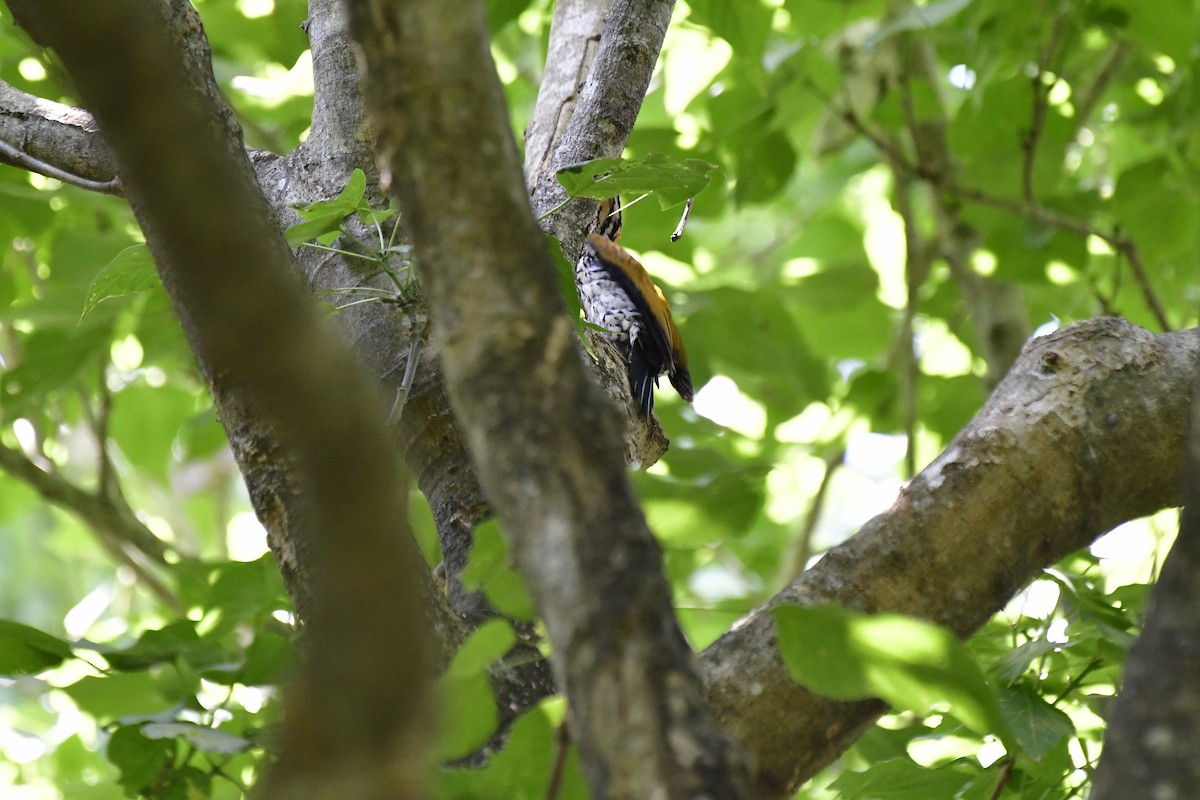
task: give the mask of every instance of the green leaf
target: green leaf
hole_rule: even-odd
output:
[[[251,686],[260,685],[280,685],[292,671],[296,655],[295,645],[285,637],[276,634],[263,632],[259,634],[247,649],[244,662],[237,676],[238,682]]]
[[[81,318],[86,316],[101,302],[107,299],[141,293],[161,286],[153,257],[145,244],[137,244],[124,249],[104,267],[92,282],[88,290]]]
[[[1015,681],[1029,669],[1033,662],[1054,651],[1060,645],[1043,638],[1039,638],[1027,642],[1007,652],[995,665],[995,675],[998,680],[1007,683]]]
[[[437,685],[437,691],[443,724],[439,731],[435,752],[437,759],[444,762],[465,757],[476,751],[495,733],[499,723],[495,700],[489,678],[485,673],[476,673],[471,675],[454,679],[443,678]]]
[[[672,547],[696,547],[729,540],[745,535],[750,531],[764,504],[766,493],[765,480],[770,468],[762,465],[751,465],[691,482],[685,482],[657,476],[646,476],[638,482],[644,498],[648,523],[657,536]]]
[[[352,173],[344,189],[334,198],[314,203],[297,209],[297,211],[306,221],[289,227],[285,233],[285,237],[289,245],[294,248],[305,242],[320,238],[340,231],[342,221],[349,215],[358,211],[363,204],[366,182],[365,175],[362,170],[356,168]]]
[[[863,615],[838,606],[805,607],[786,605],[773,608],[781,653],[792,677],[814,691],[838,700],[881,699],[896,707],[926,714],[935,704],[947,704],[954,716],[979,735],[994,733],[1003,740],[1011,753],[1019,752],[1019,745],[1000,712],[996,695],[971,652],[949,631],[931,623],[898,614]]]
[[[166,710],[173,705],[162,696],[149,673],[144,671],[86,677],[62,689],[81,709],[100,720],[156,714]]]
[[[691,10],[689,21],[707,27],[715,34],[728,42],[741,59],[756,63],[762,56],[772,24],[772,11],[757,0],[742,0],[733,4],[727,0],[691,0],[688,5]]]
[[[195,655],[205,650],[211,650],[211,645],[205,645],[197,634],[193,621],[179,620],[157,630],[146,631],[138,638],[137,642],[121,650],[102,648],[98,649],[113,668],[131,672],[135,669],[145,669],[157,663],[170,662]]]
[[[736,153],[736,182],[734,194],[738,204],[761,203],[774,198],[792,177],[797,165],[797,153],[786,135],[778,131],[767,131],[754,140],[747,141]]]
[[[1113,197],[1113,210],[1125,233],[1133,239],[1140,248],[1142,256],[1148,261],[1163,260],[1180,256],[1195,240],[1200,206],[1189,180],[1165,158],[1156,158],[1136,165],[1122,172],[1117,181]]]
[[[71,646],[66,642],[35,628],[7,620],[0,620],[0,675],[11,677],[33,674],[57,666],[72,656]]]
[[[486,0],[485,5],[491,32],[495,34],[509,23],[517,18],[530,4],[530,0]]]
[[[446,679],[458,679],[477,674],[486,674],[492,664],[501,659],[516,644],[516,637],[510,625],[502,619],[493,619],[485,623],[475,630],[458,650],[444,674]]]
[[[718,166],[703,160],[691,158],[682,161],[657,153],[650,153],[645,158],[634,160],[602,158],[566,167],[557,172],[556,176],[571,198],[580,196],[601,199],[623,194],[633,195],[656,194],[664,208],[681,203],[703,191],[711,181],[711,174]]]
[[[947,765],[936,768],[923,767],[906,757],[902,757],[880,762],[863,771],[844,771],[830,784],[830,788],[837,790],[839,798],[867,800],[929,800],[933,798],[952,798],[972,780],[971,771],[964,766]]]
[[[1012,731],[1026,753],[1037,761],[1044,756],[1062,740],[1075,733],[1075,727],[1069,716],[1061,710],[1053,706],[1028,686],[1021,686],[1001,689],[999,693],[999,708]]]
[[[20,411],[31,405],[41,405],[47,393],[60,388],[77,378],[82,370],[89,368],[96,370],[109,348],[109,329],[98,326],[83,326],[67,330],[50,327],[37,328],[24,339],[22,359],[18,365],[0,376],[0,385],[3,389],[3,401],[7,410]]]
[[[499,523],[493,519],[476,527],[474,539],[467,566],[460,577],[467,591],[483,591],[492,605],[508,618],[533,621],[535,614],[533,603],[523,580],[512,565],[506,542],[500,532]]]
[[[144,384],[133,384],[114,394],[110,419],[110,432],[121,452],[135,468],[165,485],[169,478],[168,467],[171,460],[176,438],[184,424],[194,415],[197,402],[193,392],[171,386],[151,387]]]
[[[201,751],[225,755],[232,755],[248,749],[251,745],[250,741],[217,729],[188,722],[151,722],[141,725],[141,733],[149,740],[182,738]]]
[[[120,783],[132,797],[155,783],[169,766],[175,749],[174,743],[170,741],[156,741],[145,737],[137,725],[125,725],[117,728],[109,739],[106,751],[108,758],[121,772]]]

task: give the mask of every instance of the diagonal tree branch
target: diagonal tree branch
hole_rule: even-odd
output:
[[[447,385],[486,493],[496,507],[520,569],[546,622],[557,675],[569,701],[572,733],[581,751],[589,784],[596,797],[635,798],[746,797],[726,750],[725,740],[708,718],[691,654],[674,618],[660,551],[647,528],[619,455],[613,415],[584,371],[542,236],[532,221],[500,85],[489,53],[486,21],[481,2],[450,16],[438,0],[415,0],[402,4],[356,0],[349,3],[352,30],[364,51],[364,90],[385,161],[412,231],[442,348]],[[644,10],[647,3],[617,1],[612,15]],[[490,169],[465,168],[464,152],[478,153]]]
[[[935,461],[907,485],[891,509],[868,522],[854,537],[831,551],[767,605],[738,624],[702,654],[712,708],[723,728],[744,738],[758,765],[757,788],[766,797],[785,797],[851,744],[885,709],[880,702],[839,703],[811,694],[792,681],[778,654],[769,608],[782,603],[837,604],[867,612],[902,612],[936,622],[967,638],[1041,570],[1122,522],[1177,503],[1191,393],[1200,353],[1200,329],[1156,336],[1119,319],[1103,318],[1081,323],[1032,341],[980,412]]]
[[[223,112],[210,71],[194,68],[166,20],[188,19],[187,27],[199,25],[192,8],[181,0],[158,4],[121,0],[82,8],[66,0],[11,0],[10,7],[21,24],[60,54],[115,154],[121,179],[197,357],[213,385],[234,386],[288,444],[305,498],[305,532],[316,553],[315,598],[307,626],[308,659],[293,689],[280,767],[266,789],[268,798],[300,792],[309,797],[418,797],[425,774],[424,742],[430,737],[425,709],[433,659],[422,599],[421,560],[408,532],[401,470],[384,432],[382,403],[345,347],[321,321],[307,293],[294,278],[290,254],[258,186],[233,119]]]

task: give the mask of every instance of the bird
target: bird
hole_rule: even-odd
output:
[[[602,202],[594,230],[588,234],[582,253],[575,266],[574,275],[585,318],[588,322],[606,330],[603,334],[617,344],[627,358],[629,382],[634,397],[649,420],[653,411],[654,391],[660,375],[666,373],[671,384],[686,402],[693,402],[693,392],[685,348],[665,297],[640,262],[619,244],[622,224],[620,199],[614,197]]]

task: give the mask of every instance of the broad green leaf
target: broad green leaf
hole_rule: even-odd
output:
[[[194,623],[186,620],[171,623],[160,629],[148,630],[141,635],[136,643],[124,649],[99,648],[101,653],[114,669],[125,671],[144,669],[156,664],[183,659],[203,665],[207,665],[222,659],[223,655],[214,645],[202,641],[195,631]]]
[[[972,771],[968,766],[948,765],[937,768],[922,767],[906,756],[877,763],[862,771],[844,771],[829,785],[845,800],[929,800],[935,798],[952,798],[972,780]]]
[[[207,608],[218,617],[210,636],[231,630],[241,623],[260,619],[276,610],[289,608],[290,603],[282,583],[277,563],[272,555],[267,554],[256,560],[249,562],[227,562],[217,566],[207,599]]]
[[[1124,232],[1133,239],[1140,249],[1143,258],[1151,261],[1176,257],[1194,242],[1197,229],[1197,218],[1200,214],[1200,205],[1190,180],[1165,158],[1156,158],[1136,165],[1122,172],[1118,179],[1113,197],[1113,211]]]
[[[476,527],[474,541],[466,568],[459,577],[468,591],[483,591],[490,603],[505,616],[520,620],[533,620],[535,613],[532,600],[524,583],[511,562],[506,542],[500,532],[499,523],[493,519]]]
[[[760,512],[765,499],[765,479],[770,468],[760,465],[751,465],[692,482],[685,482],[675,479],[647,476],[639,482],[645,503],[648,523],[657,536],[672,547],[697,547],[746,535]]]
[[[1198,36],[1197,11],[1194,3],[1189,0],[1157,0],[1152,6],[1132,0],[1116,0],[1110,8],[1126,14],[1125,21],[1132,37],[1150,54],[1162,52],[1182,63],[1190,57],[1190,52]]]
[[[703,191],[711,181],[711,173],[718,169],[717,165],[698,159],[691,158],[681,161],[662,154],[651,153],[642,159],[628,161],[614,158],[602,158],[570,166],[558,171],[556,176],[572,198],[581,196],[602,199],[621,194],[637,196],[656,193],[663,208],[681,203]]]
[[[1029,669],[1033,662],[1054,651],[1060,646],[1044,638],[1039,638],[1024,643],[1006,653],[995,666],[995,675],[997,680],[1007,683],[1015,681]]]
[[[767,131],[756,139],[748,142],[738,150],[736,157],[737,163],[735,169],[736,183],[734,194],[739,204],[762,203],[776,196],[790,180],[796,168],[798,159],[795,149],[785,134],[777,131]]]
[[[0,620],[0,676],[13,677],[37,673],[49,668],[57,666],[72,656],[71,646],[66,642],[35,628],[19,623],[7,620]]]
[[[296,209],[305,221],[289,227],[285,233],[285,237],[289,245],[294,248],[305,242],[321,238],[339,231],[346,216],[357,211],[363,203],[366,181],[364,171],[356,168],[352,173],[344,189],[335,198],[315,203]]]
[[[109,330],[99,326],[81,326],[67,330],[51,327],[37,328],[24,339],[22,358],[17,365],[0,375],[0,396],[5,407],[14,411],[24,412],[30,407],[43,405],[46,394],[60,388],[78,378],[85,370],[90,376],[97,374],[101,359],[107,356],[110,342]]]
[[[494,35],[510,22],[516,19],[530,4],[530,0],[486,0],[486,7],[490,29]]]
[[[151,740],[182,738],[199,750],[222,755],[232,755],[248,749],[251,745],[249,741],[221,730],[188,722],[149,722],[141,726],[142,735]]]
[[[496,731],[499,721],[495,700],[488,675],[482,671],[474,674],[454,679],[444,678],[436,685],[443,724],[439,732],[435,752],[438,760],[443,762],[466,757],[480,748]]]
[[[193,392],[167,385],[155,388],[142,384],[133,384],[113,394],[110,418],[110,433],[120,451],[134,467],[165,485],[168,480],[168,470],[177,437],[183,426],[195,413],[197,402]]]
[[[458,650],[444,674],[444,678],[452,680],[465,678],[477,674],[486,674],[491,665],[503,657],[516,644],[516,637],[510,625],[502,619],[493,619],[483,624],[473,632]]]
[[[759,0],[742,0],[736,3],[731,3],[724,0],[691,0],[688,5],[691,10],[690,21],[709,28],[715,34],[726,40],[741,57],[753,63],[759,60],[765,48],[772,22],[772,11]]]
[[[171,741],[153,740],[144,736],[138,725],[121,725],[110,736],[106,750],[107,757],[121,772],[120,783],[133,796],[160,780],[173,755],[176,746]]]
[[[1027,686],[1020,685],[1015,687],[1001,689],[999,693],[999,707],[1010,728],[1026,753],[1036,760],[1040,759],[1061,741],[1075,732],[1075,727],[1069,716],[1061,710],[1053,706]]]
[[[573,747],[558,738],[549,708],[561,703],[561,699],[550,699],[521,715],[513,724],[503,748],[492,756],[482,770],[440,769],[434,774],[431,798],[504,798],[508,800],[544,800],[546,793],[546,785],[561,747],[569,746],[560,792],[555,796],[560,800],[589,800],[591,796],[582,777],[577,753]]]
[[[156,288],[161,285],[156,269],[154,260],[147,246],[143,244],[137,244],[124,249],[104,267],[92,282],[89,288],[81,317],[86,317],[100,302],[112,298],[136,294]]]
[[[805,607],[786,605],[773,608],[782,658],[793,677],[813,691],[840,700],[881,699],[896,707],[926,714],[936,704],[948,704],[953,715],[978,734],[997,734],[1012,753],[1018,752],[1018,745],[999,709],[996,694],[973,655],[949,630],[915,618],[894,614],[863,615],[838,606]]]
[[[265,632],[258,634],[246,651],[245,660],[237,676],[238,682],[248,685],[279,685],[290,675],[296,659],[296,646],[286,638],[277,634]]]
[[[101,720],[156,714],[170,708],[172,704],[163,697],[156,687],[154,679],[144,671],[86,677],[62,689],[85,712]]]

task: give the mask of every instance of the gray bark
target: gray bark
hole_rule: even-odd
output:
[[[899,612],[931,620],[967,638],[1045,567],[1125,521],[1177,503],[1192,385],[1197,373],[1200,329],[1156,336],[1121,320],[1101,317],[1032,341],[973,421],[957,435],[944,452],[905,487],[891,509],[870,521],[852,538],[832,550],[762,609],[740,622],[702,654],[710,703],[722,727],[742,738],[755,759],[757,790],[766,797],[785,797],[845,749],[886,709],[879,702],[839,703],[812,694],[792,681],[778,654],[769,608],[782,603],[809,605],[832,603],[867,612]]]
[[[222,103],[205,54],[187,49],[199,24],[194,11],[181,0],[150,6],[138,0],[115,0],[83,9],[65,0],[11,1],[15,19],[62,58],[112,151],[123,190],[138,219],[191,346],[211,384],[236,395],[277,434],[291,458],[305,513],[298,532],[313,549],[312,596],[303,669],[290,689],[281,760],[265,787],[264,796],[399,798],[419,796],[425,777],[425,744],[431,737],[427,707],[434,663],[431,631],[426,623],[421,558],[409,533],[401,467],[385,436],[383,403],[359,365],[320,317],[294,273],[292,259],[246,155],[237,123]]]
[[[421,263],[448,388],[486,494],[494,504],[516,560],[548,630],[556,676],[568,699],[572,736],[579,748],[589,785],[597,798],[748,797],[725,739],[707,715],[694,659],[675,620],[659,547],[649,531],[625,471],[616,416],[583,367],[543,236],[531,217],[501,86],[492,66],[482,5],[462,14],[446,15],[440,0],[415,0],[401,5],[361,0],[348,3],[353,30],[364,51],[364,84],[383,162],[389,169]],[[621,40],[613,21],[645,4],[616,1],[607,34]],[[461,154],[470,151],[490,168],[463,169]]]

